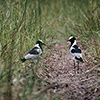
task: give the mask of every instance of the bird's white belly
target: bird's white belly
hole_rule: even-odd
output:
[[[34,60],[38,58],[39,56],[39,55],[27,54],[25,57],[25,59],[29,60],[27,59],[33,59]]]

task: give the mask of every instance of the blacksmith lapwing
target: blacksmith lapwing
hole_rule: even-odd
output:
[[[36,43],[36,44],[33,49],[31,49],[25,57],[21,59],[22,62],[26,62],[24,61],[31,59],[36,61],[37,62],[43,51],[42,46],[42,45],[46,45],[45,44],[42,40],[38,40]]]
[[[77,60],[78,64],[78,70],[79,68],[79,61],[82,62],[83,62],[83,57],[82,56],[81,49],[77,46],[76,42],[76,38],[72,36],[66,41],[70,41],[71,42],[70,49],[70,51],[69,49],[71,56],[72,54],[74,66],[75,69],[75,58]]]

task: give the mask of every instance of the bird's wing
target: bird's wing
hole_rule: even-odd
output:
[[[81,53],[81,50],[79,49],[72,49],[71,52],[74,53]]]
[[[74,45],[72,50],[70,51],[73,53],[81,53],[81,49],[76,45]]]
[[[75,59],[79,60],[83,62],[82,54],[81,53],[81,49],[76,45],[74,45],[71,51],[72,56],[76,58]]]
[[[36,55],[39,54],[40,50],[38,47],[34,47],[33,49],[28,52],[28,53]]]

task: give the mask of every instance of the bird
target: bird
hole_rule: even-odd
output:
[[[29,51],[25,57],[21,59],[22,63],[26,61],[27,60],[32,59],[34,61],[35,60],[37,62],[39,58],[42,54],[43,51],[42,46],[42,45],[46,45],[42,40],[38,40],[35,45],[34,48]]]
[[[79,61],[82,62],[83,62],[82,52],[81,51],[80,47],[78,47],[78,45],[76,43],[76,38],[73,36],[72,36],[66,41],[70,41],[71,42],[70,49],[69,48],[70,53],[73,58],[74,68],[75,70],[75,59],[77,60],[78,66],[78,70],[79,68]]]

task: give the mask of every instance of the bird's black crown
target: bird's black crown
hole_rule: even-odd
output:
[[[68,41],[73,42],[75,39],[76,41],[76,38],[72,36],[72,37],[69,38]]]
[[[41,40],[39,40],[35,43],[41,45],[45,45],[45,43]]]

